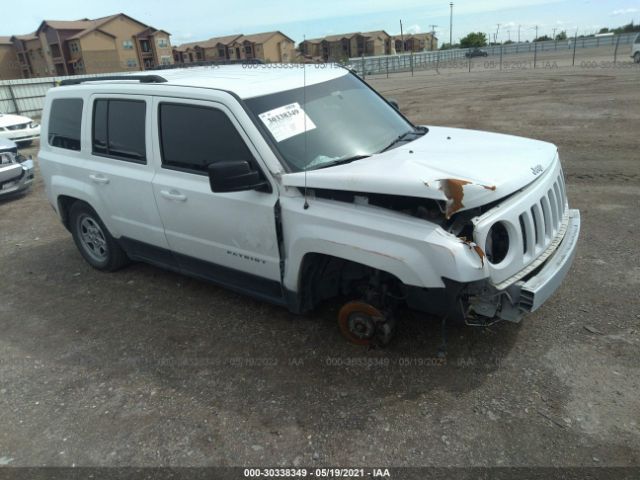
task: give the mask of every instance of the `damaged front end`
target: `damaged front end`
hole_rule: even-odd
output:
[[[553,293],[557,290],[566,276],[575,256],[580,229],[580,215],[578,210],[570,210],[565,231],[557,243],[553,245],[542,255],[538,259],[537,266],[513,283],[494,284],[489,281],[484,281],[470,284],[464,289],[463,296],[465,307],[465,320],[468,324],[479,325],[485,325],[501,320],[519,322],[524,315],[535,311],[550,298]]]
[[[30,187],[34,179],[34,164],[32,159],[17,153],[17,149],[11,148],[0,150],[0,197],[6,196],[24,191]]]

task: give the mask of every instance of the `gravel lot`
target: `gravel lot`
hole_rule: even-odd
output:
[[[368,81],[387,96],[396,98],[411,120],[421,123],[482,129],[550,140],[559,146],[567,177],[571,206],[581,209],[583,229],[577,258],[567,281],[547,305],[519,325],[501,324],[488,329],[452,328],[446,365],[437,365],[433,358],[440,342],[438,322],[417,316],[405,319],[395,341],[388,348],[367,351],[343,342],[335,322],[336,305],[303,317],[195,280],[139,263],[115,274],[98,273],[86,264],[47,203],[40,178],[29,194],[0,204],[0,463],[15,466],[53,465],[115,466],[294,465],[359,466],[640,466],[640,362],[640,254],[633,236],[640,229],[640,100],[638,67],[584,68],[561,66],[541,69],[403,74],[388,79],[371,77]]]

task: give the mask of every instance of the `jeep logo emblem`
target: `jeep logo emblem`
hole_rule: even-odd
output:
[[[531,170],[534,175],[537,175],[543,172],[543,168],[542,165],[538,164],[538,165],[531,167]]]

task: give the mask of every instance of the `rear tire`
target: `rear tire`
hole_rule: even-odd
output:
[[[125,252],[111,235],[95,211],[87,204],[83,202],[75,202],[71,207],[69,213],[69,225],[75,243],[82,256],[92,267],[102,271],[115,271],[128,264],[129,260]]]

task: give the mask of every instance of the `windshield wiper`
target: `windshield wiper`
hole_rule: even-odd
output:
[[[405,140],[407,136],[412,135],[421,136],[425,135],[428,131],[428,129],[421,127],[417,127],[413,130],[410,130],[400,135],[396,138],[388,145],[380,151],[380,153],[384,152],[390,149],[397,144]]]
[[[317,167],[312,169],[313,170],[321,169],[349,163],[366,158],[368,158],[372,155],[355,155],[347,158],[339,159],[324,163]]]

